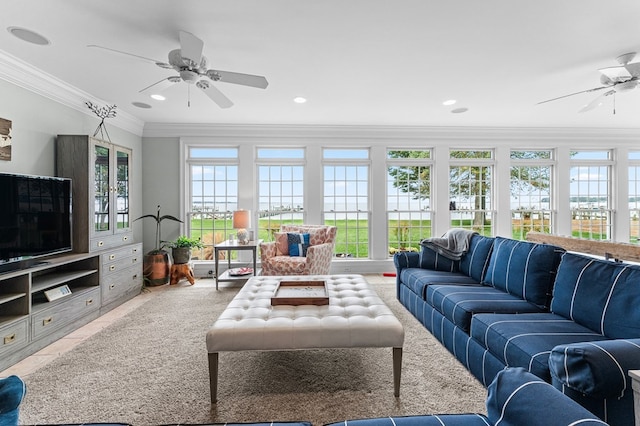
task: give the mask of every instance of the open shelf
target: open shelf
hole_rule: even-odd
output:
[[[27,295],[26,293],[10,293],[6,294],[0,294],[0,305],[9,302],[13,300],[16,300]]]
[[[58,271],[39,276],[33,278],[31,289],[31,294],[54,287],[58,285],[67,283],[73,280],[97,273],[98,269],[90,269],[88,270]]]

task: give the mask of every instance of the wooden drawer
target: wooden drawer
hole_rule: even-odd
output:
[[[101,286],[102,288],[102,305],[105,305],[126,295],[139,293],[143,282],[142,267],[141,263],[118,271],[103,278]]]
[[[88,314],[100,308],[100,288],[96,287],[88,290],[85,290],[80,294],[73,296],[69,299],[55,305],[32,314],[31,318],[32,326],[32,338],[36,339],[45,335],[63,326],[72,322],[77,318]]]
[[[90,240],[89,251],[92,252],[107,249],[113,247],[118,247],[124,244],[130,244],[133,240],[133,236],[132,232],[126,232],[113,235],[95,237]]]
[[[24,318],[6,326],[0,328],[0,355],[13,350],[22,346],[28,342],[28,316]]]
[[[107,274],[133,265],[142,263],[142,244],[134,244],[126,247],[114,250],[101,254],[102,273]]]

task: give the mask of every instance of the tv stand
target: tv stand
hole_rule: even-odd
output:
[[[110,310],[139,293],[142,286],[142,268],[141,243],[106,250],[98,253],[77,253],[58,255],[31,263],[29,267],[0,274],[0,372]],[[44,292],[67,285],[72,294],[50,301]]]

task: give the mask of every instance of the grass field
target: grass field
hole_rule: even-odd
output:
[[[346,219],[325,223],[329,225],[335,225],[338,229],[336,238],[335,253],[354,258],[368,258],[369,238],[368,220]],[[421,240],[430,237],[431,221],[407,220],[401,221],[390,221],[387,231],[389,238],[389,250],[390,254],[397,250],[418,249]],[[232,226],[232,219],[193,219],[191,225],[191,237],[199,237],[209,247],[224,240],[237,232]],[[514,221],[514,225],[512,229],[512,238],[519,240],[524,239],[528,231],[533,230],[541,232],[548,232],[548,226],[539,223]],[[279,230],[281,223],[277,221],[265,221],[259,221],[257,238],[267,241],[272,241],[274,232]],[[575,237],[597,240],[604,239],[607,236],[584,228],[579,231],[575,231],[571,234]],[[452,222],[451,227],[457,227],[472,228],[471,220]],[[491,235],[491,223],[487,222],[478,232],[484,235]],[[302,220],[297,221],[286,221],[286,224],[303,224]],[[205,230],[216,229],[215,236],[212,231]]]

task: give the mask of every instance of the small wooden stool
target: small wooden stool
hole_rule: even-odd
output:
[[[186,278],[192,286],[195,284],[195,279],[192,268],[190,263],[185,263],[183,264],[172,264],[170,271],[170,285],[174,285],[178,283],[182,278]]]

